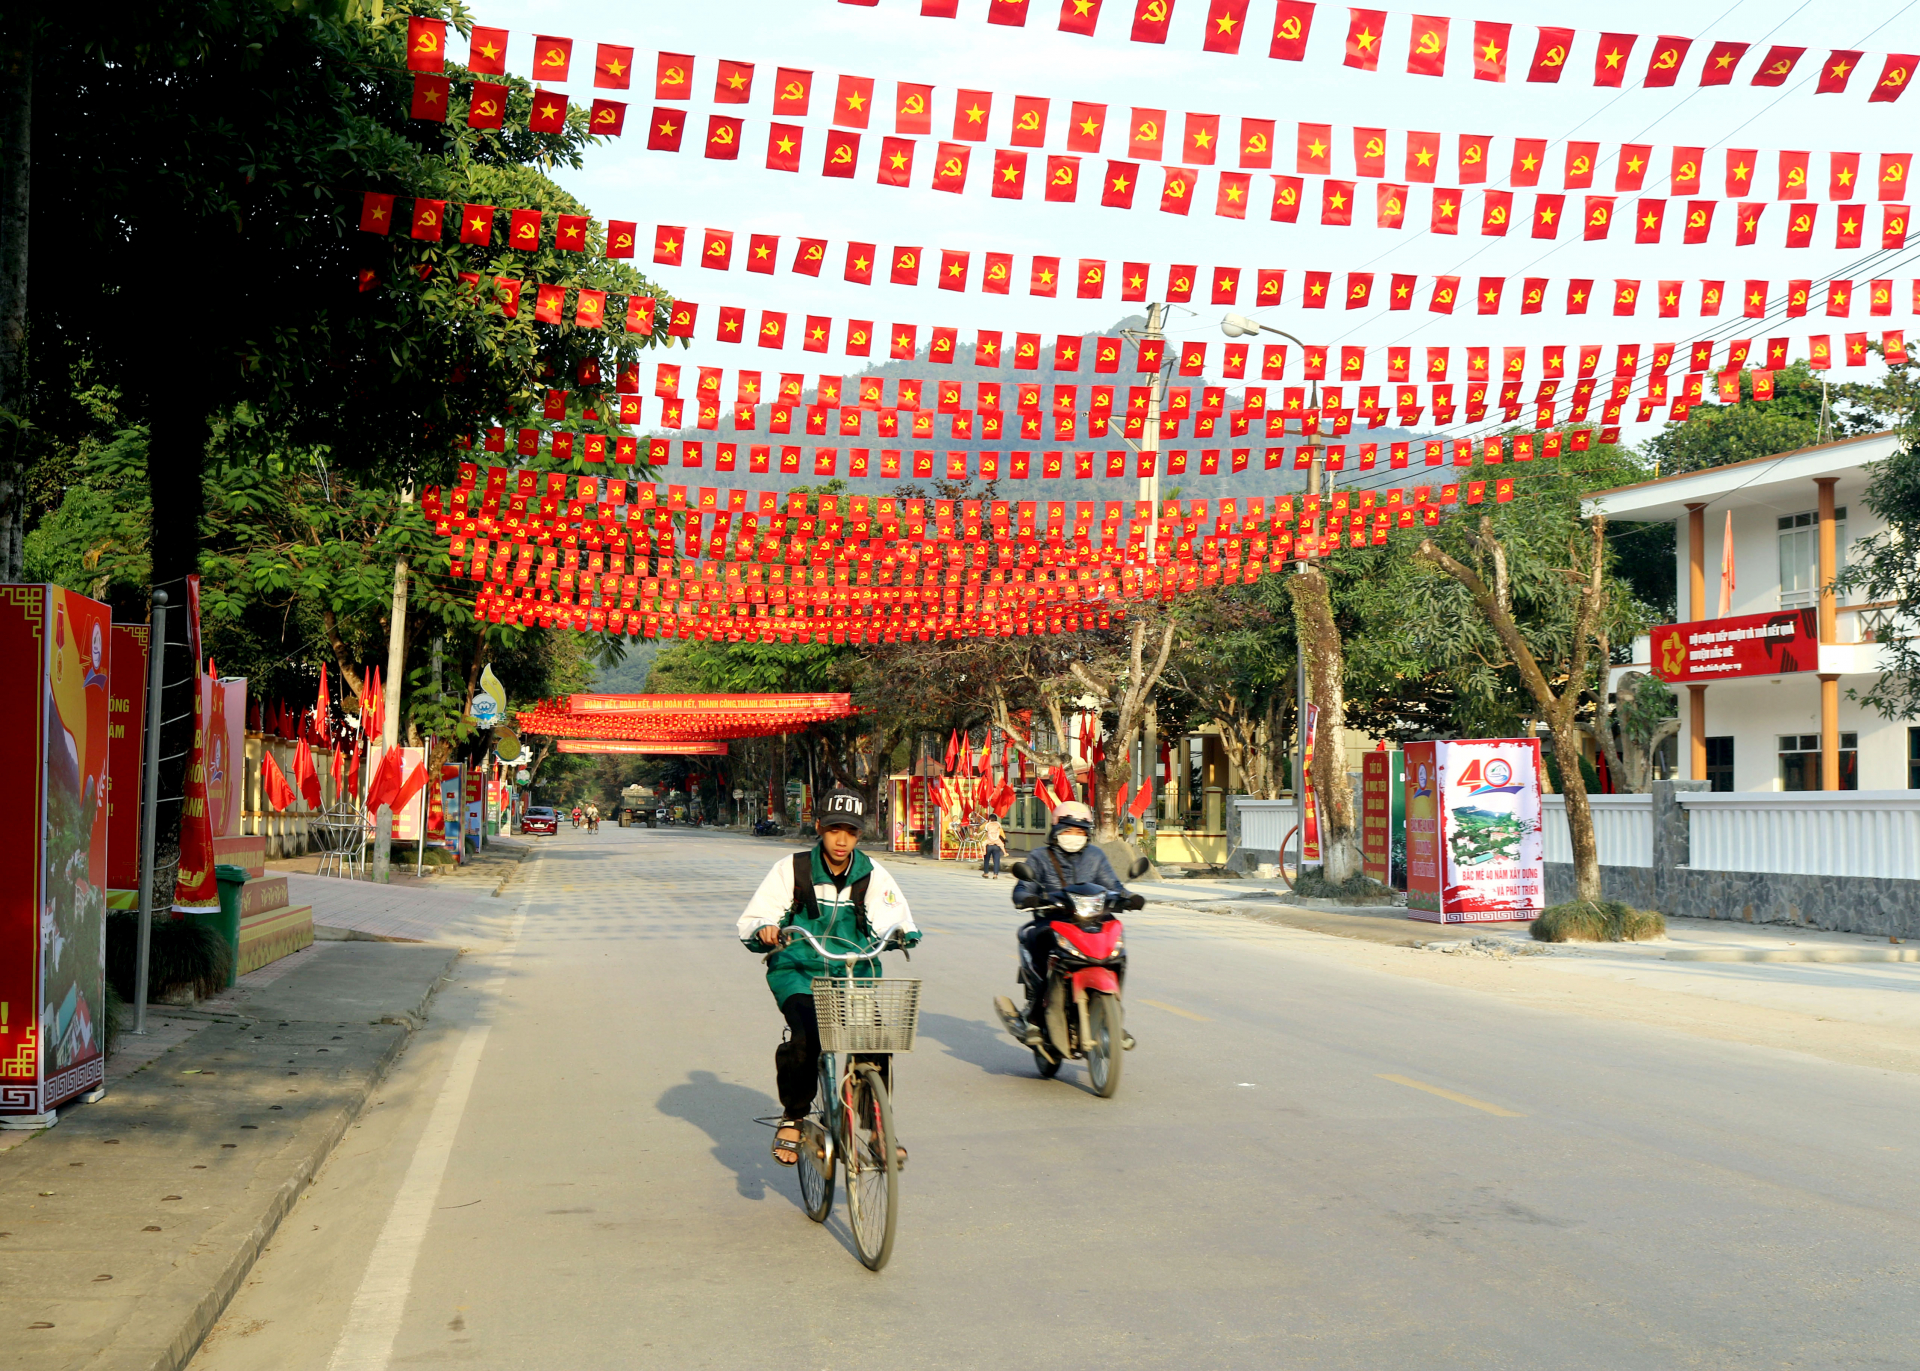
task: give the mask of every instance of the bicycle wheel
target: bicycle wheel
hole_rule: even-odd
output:
[[[826,1130],[818,1118],[811,1116],[802,1122],[802,1137],[797,1167],[804,1210],[809,1218],[818,1223],[823,1223],[829,1215],[833,1204],[835,1183],[835,1160],[831,1152]]]
[[[847,1082],[841,1104],[846,1115],[848,1150],[843,1158],[849,1223],[861,1260],[870,1270],[879,1271],[890,1258],[897,1218],[898,1178],[895,1131],[890,1099],[878,1068],[863,1064]]]
[[[1092,1040],[1085,1045],[1090,1081],[1097,1095],[1102,1098],[1111,1098],[1117,1091],[1121,1076],[1124,1035],[1120,1002],[1117,996],[1100,993],[1091,996],[1087,1009]]]

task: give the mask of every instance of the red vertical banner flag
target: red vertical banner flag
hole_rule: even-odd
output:
[[[1864,52],[1856,50],[1833,50],[1824,64],[1816,88],[1816,94],[1833,93],[1843,93],[1851,76]]]
[[[1511,24],[1476,21],[1474,33],[1474,79],[1504,83],[1506,79]]]
[[[990,0],[988,16],[988,23],[1005,26],[1024,27],[1028,12],[1028,0]]]
[[[560,84],[568,83],[573,39],[540,35],[535,38],[535,53],[532,76],[537,81],[549,81]]]
[[[626,103],[597,98],[591,104],[589,119],[589,128],[595,135],[616,137],[623,134]]]
[[[931,116],[932,86],[928,84],[896,82],[895,133],[901,135],[925,135],[931,133]]]
[[[882,149],[877,179],[878,184],[900,187],[908,186],[911,180],[914,139],[898,137],[885,137],[882,141]]]
[[[564,95],[536,88],[528,123],[531,132],[559,133],[564,131],[570,98]],[[736,126],[736,134],[739,121],[729,121]]]
[[[1377,70],[1386,14],[1384,10],[1349,8],[1350,21],[1345,47],[1344,65],[1369,72]]]
[[[1776,87],[1784,83],[1805,51],[1804,47],[1775,45],[1769,50],[1752,79],[1751,84],[1755,86]]]
[[[1062,0],[1058,24],[1059,31],[1082,36],[1093,36],[1097,26],[1102,0]],[[1024,3],[1014,7],[1024,9]],[[994,5],[1001,0],[993,0]]]
[[[1407,70],[1410,75],[1444,76],[1449,36],[1450,21],[1445,17],[1414,15],[1410,31]]]
[[[1248,0],[1210,0],[1202,51],[1238,54],[1244,30]]]
[[[1527,78],[1529,82],[1557,83],[1565,67],[1571,48],[1574,30],[1570,28],[1540,27],[1535,52],[1530,64]]]
[[[1905,198],[1911,167],[1912,153],[1882,153],[1879,159],[1879,166],[1877,198],[1883,201],[1901,200]]]
[[[1310,0],[1278,0],[1269,52],[1270,59],[1297,61],[1303,60],[1310,33],[1315,6]]]
[[[474,26],[470,35],[470,50],[467,65],[470,72],[476,75],[502,75],[505,71],[504,63],[508,45],[508,31],[502,28]]]
[[[1869,103],[1896,101],[1912,81],[1916,66],[1920,61],[1920,54],[1907,54],[1893,53],[1886,58],[1882,73],[1869,97]]]
[[[447,77],[417,72],[415,76],[409,114],[412,119],[445,122],[447,117],[450,82]]]
[[[1027,153],[1010,149],[998,149],[995,153],[992,180],[992,197],[997,198],[1023,199],[1024,194]]]
[[[1622,87],[1626,72],[1626,64],[1637,38],[1635,34],[1603,33],[1596,50],[1594,86],[1616,88]]]
[[[931,189],[958,194],[964,190],[971,149],[963,144],[942,142],[939,146]]]
[[[833,123],[838,126],[864,130],[869,124],[874,92],[874,79],[844,75],[839,77],[834,106]]]
[[[1719,41],[1713,44],[1703,63],[1700,84],[1704,86],[1726,85],[1731,83],[1735,71],[1749,44],[1742,42]]]
[[[693,55],[661,52],[657,56],[656,69],[655,98],[682,101],[691,100],[694,60]]]
[[[438,73],[444,69],[447,20],[416,17],[409,17],[406,66],[409,71]]]
[[[594,84],[597,88],[610,89],[630,89],[634,48],[602,43],[597,45]]]
[[[1173,10],[1173,0],[1137,0],[1130,37],[1131,41],[1161,44],[1165,42]]]
[[[1644,82],[1647,88],[1669,87],[1674,85],[1691,44],[1690,38],[1662,35],[1657,40],[1650,58]]]

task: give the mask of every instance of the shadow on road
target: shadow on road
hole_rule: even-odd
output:
[[[919,1014],[917,1036],[938,1042],[948,1055],[981,1068],[991,1074],[1007,1076],[1029,1076],[1034,1074],[1031,1052],[1015,1043],[998,1024],[923,1011]]]
[[[789,1174],[770,1158],[771,1133],[753,1120],[778,1114],[781,1106],[773,1097],[751,1088],[722,1081],[711,1071],[690,1071],[687,1082],[665,1090],[655,1104],[661,1113],[688,1121],[705,1131],[714,1143],[710,1155],[735,1173],[738,1194],[755,1202],[767,1198],[769,1189],[798,1207],[798,1191]]]

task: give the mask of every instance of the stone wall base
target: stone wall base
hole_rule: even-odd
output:
[[[1602,866],[1602,889],[1606,898],[1673,916],[1788,925],[1869,935],[1920,939],[1920,881],[1877,878],[1710,871],[1681,866],[1671,868]],[[1547,901],[1552,905],[1573,898],[1573,873],[1571,863],[1545,863]]]

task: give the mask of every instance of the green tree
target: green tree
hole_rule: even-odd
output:
[[[1906,719],[1920,716],[1920,573],[1920,412],[1908,411],[1898,449],[1890,457],[1872,465],[1863,503],[1886,524],[1882,530],[1854,544],[1849,553],[1849,565],[1836,581],[1838,590],[1861,592],[1868,603],[1887,602],[1893,607],[1876,639],[1882,644],[1888,667],[1870,689],[1854,696],[1887,719]]]

